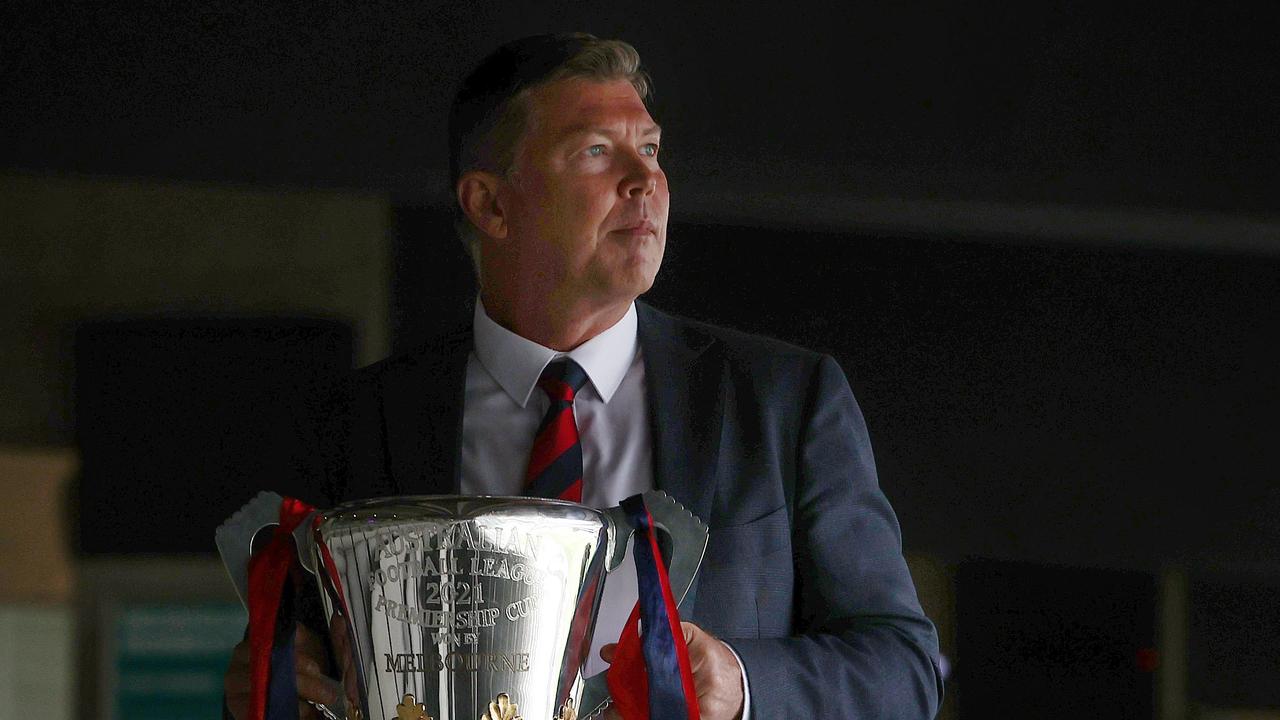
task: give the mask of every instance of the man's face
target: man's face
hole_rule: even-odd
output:
[[[559,304],[589,303],[602,305],[631,300],[651,287],[663,257],[669,205],[667,180],[658,163],[659,129],[629,82],[574,79],[555,82],[533,91],[528,98],[527,128],[517,145],[512,171],[498,193],[508,227],[507,241],[518,256],[519,283],[533,283]]]

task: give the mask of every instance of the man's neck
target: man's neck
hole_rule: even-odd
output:
[[[530,303],[513,303],[493,294],[482,291],[481,298],[486,314],[498,324],[520,336],[553,350],[568,352],[614,326],[627,312],[633,301],[629,300],[602,306],[594,306],[586,303],[564,304],[546,303],[540,306]]]

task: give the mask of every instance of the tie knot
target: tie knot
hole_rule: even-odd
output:
[[[562,358],[551,363],[545,368],[538,381],[538,386],[544,390],[553,401],[573,402],[576,393],[586,384],[587,376],[582,367],[570,358]]]

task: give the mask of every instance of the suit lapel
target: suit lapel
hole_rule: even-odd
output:
[[[691,325],[681,322],[642,303],[637,303],[640,345],[644,359],[653,443],[654,486],[665,491],[706,523],[714,494],[723,411],[724,363],[713,338]]]
[[[413,356],[413,360],[388,371],[384,377],[381,392],[388,464],[394,486],[402,494],[456,494],[460,487],[461,427],[465,388],[467,358],[472,346],[472,333],[469,325],[441,338]]]

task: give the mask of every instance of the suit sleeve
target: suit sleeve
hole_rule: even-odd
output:
[[[933,718],[941,705],[942,689],[936,631],[922,611],[903,556],[898,522],[878,483],[865,422],[842,371],[832,357],[821,358],[810,387],[799,440],[793,504],[793,555],[796,573],[795,626],[792,638],[732,640],[747,674],[754,718],[803,717],[922,720]]]

